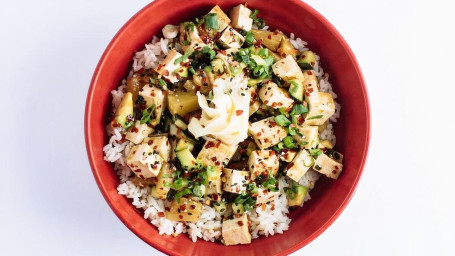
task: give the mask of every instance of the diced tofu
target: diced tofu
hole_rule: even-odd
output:
[[[272,66],[273,72],[279,77],[287,81],[297,79],[304,79],[303,74],[300,68],[297,63],[291,55],[287,55],[286,57],[278,61],[274,64]]]
[[[153,150],[148,144],[145,143],[138,145],[132,147],[128,156],[127,160],[127,164],[136,175],[142,179],[150,178],[151,177],[155,177],[158,175],[163,163],[163,160],[159,154],[153,152]]]
[[[215,201],[221,201],[222,197],[221,196],[223,192],[222,189],[222,183],[220,175],[219,178],[213,181],[209,181],[209,182],[206,186],[206,193],[205,197],[210,200]],[[221,174],[221,170],[218,169],[217,171]]]
[[[309,106],[309,111],[305,119],[305,124],[310,125],[321,125],[325,123],[335,112],[335,105],[331,94],[323,92],[317,92],[319,93],[314,93],[309,96],[306,96],[305,99]]]
[[[319,83],[317,78],[315,74],[311,71],[307,71],[303,73],[304,76],[303,85],[305,89],[307,95],[319,92]]]
[[[294,180],[294,181],[298,182],[303,175],[313,166],[314,160],[308,152],[304,149],[302,149],[296,156],[292,162],[288,164],[288,165],[285,170],[287,176]]]
[[[180,79],[177,78],[175,71],[180,68],[181,68],[180,63],[174,64],[176,63],[174,63],[176,59],[182,56],[180,53],[178,53],[175,49],[171,49],[165,59],[154,69],[159,75],[167,79],[169,82],[174,83],[179,81]]]
[[[256,200],[256,204],[265,204],[274,200],[275,200],[276,197],[280,195],[280,192],[278,191],[269,191],[265,189],[260,188],[258,191],[258,195]]]
[[[294,101],[289,95],[287,91],[281,88],[275,83],[270,81],[264,85],[263,86],[259,91],[259,96],[263,103],[274,108],[281,108],[283,107],[287,109],[288,108],[292,105]]]
[[[297,129],[299,134],[293,136],[293,140],[294,139],[303,146],[303,148],[307,149],[316,148],[318,144],[319,138],[318,131],[318,127],[316,126],[311,126],[304,124],[302,125],[297,125]]]
[[[127,133],[125,137],[128,140],[134,143],[135,144],[139,144],[150,134],[154,132],[154,129],[150,127],[146,124],[140,124],[140,120],[137,120],[134,125]]]
[[[275,31],[271,31],[259,29],[252,29],[251,31],[256,41],[260,42],[265,46],[272,52],[276,52],[283,38],[283,33],[277,30]]]
[[[244,171],[236,170],[225,168],[223,172],[225,176],[223,178],[223,182],[225,178],[225,181],[223,187],[224,191],[240,194],[246,190],[248,182],[249,173],[248,171]]]
[[[166,106],[165,101],[166,98],[162,90],[154,86],[147,84],[140,90],[139,95],[143,97],[146,103],[147,107],[148,107],[154,104],[155,106],[155,111],[154,115],[155,119],[152,124],[155,125],[159,123],[162,114]]]
[[[184,22],[179,24],[179,40],[181,45],[184,52],[186,52],[190,49],[193,50],[200,47],[206,46],[206,45],[202,40],[200,37],[195,25],[193,22]]]
[[[213,13],[217,14],[218,28],[217,30],[211,31],[207,31],[208,33],[212,38],[216,36],[217,32],[221,32],[229,25],[231,21],[229,18],[217,4],[209,13]]]
[[[250,172],[251,180],[255,180],[260,174],[265,173],[267,174],[271,172],[275,175],[278,171],[279,167],[279,161],[275,151],[271,150],[256,150],[251,153],[249,157],[248,164]]]
[[[248,132],[253,138],[260,149],[265,149],[273,146],[279,143],[283,139],[287,136],[287,134],[284,128],[280,126],[275,122],[273,116],[253,123],[249,125]]]
[[[218,43],[219,43],[225,48],[240,48],[243,44],[245,40],[243,36],[238,32],[234,29],[232,27],[228,26],[221,34],[220,38],[218,39]]]
[[[228,220],[224,220],[222,226],[222,235],[225,245],[249,244],[251,243],[251,234],[249,233],[248,222],[247,214],[243,214],[240,218],[236,218]]]
[[[164,136],[158,136],[150,137],[143,141],[145,142],[151,147],[153,151],[158,153],[164,161],[168,161],[170,160],[171,150],[171,146],[170,144],[167,136],[163,135]]]
[[[334,159],[329,157],[327,154],[323,153],[317,158],[314,164],[314,169],[318,172],[325,175],[326,176],[333,179],[337,179],[341,172],[343,167],[342,163],[337,161]],[[342,154],[337,153],[340,155]]]
[[[179,204],[176,200],[173,200],[169,208],[165,213],[166,219],[173,221],[180,221],[195,222],[199,220],[201,216],[202,210],[202,204],[196,201],[182,197]]]
[[[234,28],[238,29],[242,29],[246,31],[247,31],[251,30],[253,22],[253,20],[250,16],[252,12],[252,11],[246,7],[242,4],[238,5],[231,9],[230,15],[231,23]]]
[[[200,160],[203,166],[214,166],[218,167],[227,166],[227,165],[237,149],[238,145],[229,145],[217,140],[213,141],[207,141],[204,145],[202,149],[198,154],[197,159]]]
[[[248,87],[247,91],[249,92],[251,96],[250,100],[249,115],[250,116],[254,114],[260,107],[261,106],[261,102],[259,101],[258,94],[257,86],[255,83],[255,85]]]
[[[279,156],[281,161],[288,162],[292,162],[292,161],[295,157],[297,154],[297,150],[293,149],[284,149],[278,154]]]

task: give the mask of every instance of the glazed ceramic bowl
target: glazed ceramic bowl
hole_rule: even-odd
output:
[[[173,255],[286,255],[306,245],[328,228],[338,217],[351,199],[360,178],[367,154],[370,131],[370,118],[368,98],[364,81],[358,64],[350,48],[332,25],[321,15],[306,4],[297,0],[274,1],[270,0],[248,0],[248,7],[260,10],[260,16],[264,17],[271,29],[279,29],[288,34],[292,32],[309,43],[309,47],[321,57],[323,67],[330,75],[330,80],[341,104],[341,117],[335,125],[337,140],[336,149],[344,154],[344,170],[337,181],[321,178],[312,193],[312,199],[302,207],[290,213],[291,222],[289,230],[283,234],[255,239],[250,245],[228,246],[204,241],[200,239],[194,244],[186,235],[174,236],[160,236],[156,228],[142,217],[142,213],[137,210],[125,197],[118,194],[116,188],[119,182],[110,163],[104,161],[102,148],[107,142],[105,129],[111,104],[110,91],[117,87],[128,72],[134,52],[140,50],[155,34],[159,35],[162,27],[167,24],[175,24],[207,13],[217,3],[224,11],[246,1],[230,0],[221,1],[211,0],[158,0],[145,7],[129,20],[114,37],[104,52],[94,73],[87,97],[85,119],[85,136],[88,155],[94,176],[101,192],[112,209],[122,222],[141,239],[162,252]]]

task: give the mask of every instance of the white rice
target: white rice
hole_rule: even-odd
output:
[[[171,221],[163,217],[159,217],[157,213],[164,212],[165,207],[169,205],[169,201],[153,198],[149,187],[141,188],[136,186],[133,182],[134,175],[126,164],[126,158],[132,145],[130,142],[121,142],[123,128],[114,128],[108,124],[107,130],[109,142],[103,149],[106,161],[114,163],[114,168],[121,182],[117,188],[119,194],[123,195],[130,199],[135,207],[143,210],[143,217],[158,228],[159,234],[172,235],[176,236],[183,233],[187,233],[194,243],[198,238],[213,242],[221,237],[222,216],[209,206],[204,205],[201,219],[197,222],[179,222]],[[252,238],[256,238],[261,235],[266,236],[282,233],[288,229],[291,219],[287,216],[289,212],[287,199],[283,189],[289,186],[290,182],[286,177],[280,177],[279,182],[279,188],[281,195],[267,205],[264,211],[260,205],[248,214],[251,222]],[[152,41],[142,50],[136,53],[133,58],[133,65],[128,77],[143,68],[154,68],[164,59],[170,48],[170,40],[162,38],[153,37]],[[337,96],[333,91],[332,86],[319,63],[319,56],[316,55],[316,63],[314,71],[319,80],[321,91],[330,93],[336,100]],[[311,169],[299,180],[299,184],[312,189],[320,176],[316,171]],[[121,84],[117,89],[112,91],[112,112],[115,112],[126,90],[126,79]],[[320,135],[320,139],[326,139],[335,144],[336,140],[333,129],[333,125],[329,122],[326,129]],[[299,51],[308,50],[306,42],[290,33],[290,42]],[[330,122],[336,122],[340,115],[340,105],[335,101],[336,113],[330,118]],[[311,200],[310,193],[307,193],[304,201]],[[180,44],[175,44],[175,48],[179,48]]]

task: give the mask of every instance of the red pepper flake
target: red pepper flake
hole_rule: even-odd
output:
[[[144,68],[140,68],[142,69],[138,70],[138,74],[142,74],[144,72]]]
[[[170,211],[170,208],[169,207],[165,207],[166,212],[167,211]]]
[[[158,214],[158,217],[165,217],[165,216],[164,212],[158,212],[157,216]]]
[[[153,140],[149,140],[147,143],[148,145],[152,145],[153,144]]]
[[[243,110],[236,110],[236,115],[239,116],[243,113]]]
[[[217,52],[220,53],[224,55],[226,55],[226,51],[225,50],[221,50]]]
[[[216,156],[213,157],[209,159],[214,162],[218,160],[217,159]]]
[[[183,216],[181,215],[178,216],[180,217],[178,218],[183,219]]]
[[[271,34],[269,34],[267,38],[270,40],[271,40],[272,36],[271,38]]]
[[[218,200],[218,195],[216,194],[212,194],[212,198],[215,200]]]
[[[162,93],[166,96],[170,93],[168,92],[170,91],[166,90]]]
[[[162,74],[164,76],[169,76],[169,71],[165,69]]]
[[[217,161],[216,160],[215,165],[219,166],[221,164],[219,163],[221,162]]]
[[[258,138],[260,135],[261,137],[261,132],[257,133]]]
[[[309,88],[306,90],[310,93],[314,92],[313,91],[313,88]]]
[[[135,171],[134,169],[134,172],[139,173],[142,171],[140,169],[136,169]]]
[[[155,97],[156,94],[153,92],[151,92],[151,96],[154,97]]]
[[[275,208],[275,205],[273,204],[271,208],[272,212]]]
[[[182,211],[184,211],[186,209],[186,205],[185,204],[181,204],[183,205],[180,205],[179,209]]]
[[[210,148],[215,146],[215,143],[212,141],[208,141],[205,146],[206,149]]]
[[[306,97],[307,96],[311,96],[310,95],[308,92],[305,92]]]
[[[275,35],[277,35],[279,33],[278,30],[276,30],[272,33]]]
[[[331,172],[336,175],[338,173],[336,172],[338,171],[334,170]]]
[[[190,205],[190,209],[194,210],[196,207],[195,205]]]
[[[310,75],[314,74],[310,71],[307,71],[308,76],[309,75]]]
[[[218,149],[221,144],[221,141],[218,141],[216,145],[215,144],[216,149],[217,147]]]
[[[265,104],[267,105],[269,101],[267,100],[265,100],[264,103]]]
[[[187,172],[182,175],[185,177],[190,177],[191,175],[191,173]]]
[[[266,209],[266,204],[262,203],[261,206],[262,211],[265,211]]]
[[[263,190],[263,194],[266,195],[268,194],[268,190]]]
[[[271,106],[274,108],[279,104],[277,102],[273,102]]]
[[[292,162],[288,164],[286,168],[287,169],[289,169],[293,167],[294,166],[294,162],[293,164]]]
[[[241,226],[245,225],[244,224],[242,221],[238,221],[238,225]]]
[[[146,179],[145,178],[142,174],[138,176],[142,179]]]

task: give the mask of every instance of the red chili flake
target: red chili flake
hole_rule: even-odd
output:
[[[158,214],[158,217],[165,217],[165,216],[164,212],[158,212],[157,216]]]
[[[282,52],[281,57],[285,58],[287,56],[285,55],[287,54],[283,53]]]
[[[169,71],[165,69],[162,74],[164,76],[169,76]]]
[[[266,100],[265,99],[264,104],[268,104],[268,102],[270,101]]]
[[[170,208],[169,207],[165,207],[166,212],[167,211],[170,211]]]
[[[287,164],[289,165],[285,168],[288,169],[289,169],[293,167],[294,165],[294,163],[289,163],[291,164]]]
[[[236,110],[236,115],[239,116],[243,113],[243,110]]]
[[[212,198],[215,200],[219,199],[218,198],[218,195],[216,194],[212,194]]]
[[[308,76],[309,75],[310,75],[314,74],[310,71],[307,71]]]
[[[245,225],[244,224],[242,221],[238,221],[238,225],[241,226]]]
[[[271,106],[274,108],[279,104],[277,102],[273,102]]]
[[[306,90],[310,93],[314,92],[313,91],[313,88],[309,88]]]
[[[301,124],[302,123],[306,120],[302,117],[304,116],[298,116],[298,120]]]
[[[263,194],[266,195],[268,194],[268,190],[263,190]]]
[[[153,144],[153,140],[149,140],[147,143],[148,145],[152,145]]]
[[[187,172],[182,175],[185,177],[190,177],[191,175],[191,173]]]
[[[337,171],[335,170],[332,171],[333,174],[337,174]]]
[[[158,146],[156,144],[153,148],[153,150],[156,150]]]
[[[266,204],[262,203],[261,206],[262,211],[265,211],[266,209]]]
[[[146,179],[145,178],[142,174],[138,176],[142,179]]]
[[[224,55],[226,55],[226,51],[225,50],[221,50],[217,52],[220,53]]]
[[[279,33],[278,30],[276,30],[272,33],[275,35],[277,35]]]
[[[209,159],[214,162],[218,160],[217,159],[216,156],[213,157]]]
[[[183,204],[179,206],[179,208],[182,212],[183,211],[186,209],[186,205],[184,204]]]
[[[180,217],[178,218],[183,219],[183,216],[181,215],[178,216]]]
[[[144,72],[144,68],[140,68],[142,69],[138,70],[138,74],[142,74]]]
[[[268,140],[270,139],[266,138],[265,137],[264,142],[268,143],[270,141]]]
[[[218,141],[216,145],[215,144],[216,149],[217,147],[218,149],[221,144],[221,141]]]
[[[219,166],[221,164],[219,163],[221,162],[217,161],[216,160],[215,165]]]
[[[158,71],[165,65],[162,64],[158,65],[157,69]]]
[[[162,93],[167,96],[169,93],[169,92],[170,91],[166,90]]]
[[[275,208],[275,205],[273,204],[271,208],[272,212]]]
[[[121,142],[124,142],[126,138],[126,134],[122,134],[122,137]]]
[[[280,102],[279,101],[278,106],[282,106],[283,104],[284,103]]]
[[[270,40],[272,39],[270,38],[272,38],[270,34],[269,34],[267,38]]]
[[[136,170],[133,171],[139,173],[142,171],[140,169],[136,169]]]
[[[261,137],[261,132],[257,133],[258,138],[260,135]]]
[[[153,97],[155,97],[156,94],[153,92],[152,91],[150,95]]]
[[[310,95],[308,92],[305,92],[306,97],[307,96],[311,96]]]
[[[215,146],[215,143],[212,141],[208,141],[206,145],[205,146],[206,149],[210,148]]]
[[[313,66],[315,66],[315,62],[313,62],[309,63]]]
[[[242,149],[244,148],[240,149],[239,148],[239,153],[244,154],[246,151],[246,149]]]

